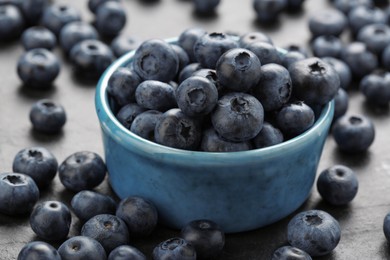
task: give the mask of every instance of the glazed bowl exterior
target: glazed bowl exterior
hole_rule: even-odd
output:
[[[309,195],[315,179],[317,168],[328,132],[332,121],[334,108],[333,102],[328,103],[321,111],[313,127],[299,136],[272,147],[247,151],[218,153],[182,150],[164,146],[151,142],[132,133],[119,123],[112,112],[110,100],[107,94],[108,79],[117,68],[130,65],[134,52],[130,52],[120,58],[108,68],[98,83],[95,100],[96,110],[101,128],[105,157],[110,183],[116,194],[121,198],[132,196],[141,196],[150,200],[157,206],[160,223],[179,230],[190,221],[197,219],[209,219],[219,224],[226,233],[233,233],[256,229],[275,222],[287,216],[303,204]]]

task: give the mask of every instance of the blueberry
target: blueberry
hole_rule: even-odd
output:
[[[347,28],[348,22],[347,18],[341,11],[333,9],[327,10],[322,10],[311,15],[309,19],[309,29],[311,33],[314,38],[320,36],[325,35],[329,35],[338,36]]]
[[[42,25],[51,30],[54,34],[58,36],[63,26],[68,23],[81,20],[81,16],[78,10],[73,7],[69,5],[61,4],[54,4],[44,9],[41,21]]]
[[[287,10],[289,11],[296,12],[302,10],[304,4],[304,0],[287,0]]]
[[[123,245],[116,248],[112,251],[111,252],[108,257],[108,260],[146,260],[146,256],[140,251],[136,248],[128,245]]]
[[[173,87],[167,83],[155,80],[145,80],[138,85],[135,91],[135,98],[138,105],[147,109],[151,109],[159,111],[164,112],[169,109],[173,108],[177,106],[175,98],[175,93]]]
[[[390,240],[390,213],[387,213],[384,219],[383,224],[383,231],[387,241],[389,242]]]
[[[92,238],[84,236],[74,236],[62,243],[58,249],[58,252],[61,256],[61,260],[82,260],[86,259],[101,260],[106,260],[107,258],[105,250],[99,242]]]
[[[289,70],[293,86],[293,95],[307,103],[313,105],[324,105],[333,99],[337,92],[340,85],[340,80],[338,75],[332,66],[318,58],[314,57],[293,63],[289,68]]]
[[[281,12],[285,10],[287,6],[287,0],[275,0],[271,1],[267,0],[254,0],[252,1],[253,5],[253,9],[255,10],[257,16],[257,20],[261,23],[270,23],[275,22],[279,16]]]
[[[301,101],[297,101],[299,102],[289,103],[283,106],[277,114],[276,119],[278,127],[286,137],[294,137],[304,132],[310,128],[314,124],[315,118],[314,112],[313,112],[312,108]]]
[[[106,173],[106,167],[104,162],[102,158],[97,154],[93,152],[87,151],[82,151],[74,153],[66,158],[60,165],[58,170],[61,183],[68,189],[72,191],[78,192],[82,190],[92,189],[102,183],[105,177]]]
[[[365,97],[365,98],[371,105],[380,106],[387,106],[390,101],[390,72],[383,70],[375,70],[375,71],[367,75],[360,81],[359,86],[361,92]]]
[[[101,214],[115,214],[116,208],[116,202],[110,196],[101,194],[97,192],[86,190],[84,190],[79,192],[72,198],[71,202],[71,206],[76,216],[82,221],[86,221],[95,216]]]
[[[349,86],[351,82],[352,78],[352,74],[351,70],[347,64],[343,61],[339,59],[332,57],[322,57],[321,59],[327,63],[332,66],[338,75],[340,80],[340,88],[347,89]]]
[[[271,260],[312,260],[311,256],[304,251],[298,248],[290,246],[283,246],[274,251]]]
[[[139,114],[133,121],[130,128],[130,131],[137,135],[150,141],[155,142],[154,131],[155,131],[155,127],[157,123],[160,119],[162,114],[162,112],[154,110],[148,110],[144,112]]]
[[[333,218],[330,214],[321,210],[309,210],[297,214],[289,221],[287,229],[287,238],[289,243],[293,246],[299,248],[312,256],[320,256],[328,254],[338,245],[341,234],[340,226],[337,220]]]
[[[345,205],[352,201],[356,195],[358,191],[358,180],[353,170],[343,165],[335,165],[322,171],[319,176],[317,180],[317,188],[319,193],[324,200],[333,205]]]
[[[260,42],[254,42],[246,46],[246,49],[253,52],[259,59],[261,64],[264,65],[270,63],[275,63],[280,64],[281,62],[281,58],[275,46],[267,42],[262,42],[258,41]]]
[[[387,19],[384,12],[380,9],[376,7],[361,5],[356,7],[351,10],[348,14],[349,27],[352,33],[356,35],[359,31],[362,28],[367,25],[377,23],[386,24]]]
[[[374,4],[372,0],[334,0],[334,6],[339,10],[343,12],[343,13],[347,15],[350,11],[356,7],[361,6],[371,7],[375,5]]]
[[[253,88],[251,93],[260,101],[265,111],[269,111],[276,110],[280,108],[289,101],[292,91],[292,83],[290,75],[288,70],[282,66],[274,63],[270,63],[262,66],[258,72],[260,76],[257,85]]]
[[[130,129],[133,121],[138,115],[147,110],[147,109],[144,108],[135,103],[131,103],[122,107],[119,111],[116,116],[117,119],[125,128]]]
[[[124,245],[129,243],[129,234],[128,229],[125,222],[117,216],[109,214],[100,214],[89,219],[83,226],[81,230],[81,235],[84,236],[90,237],[98,241],[102,245],[108,255],[114,249],[119,246]]]
[[[48,8],[50,1],[48,0],[23,0],[21,4],[21,9],[26,22],[31,25],[35,25],[39,23],[41,19],[43,13],[46,8]]]
[[[347,93],[344,89],[340,88],[339,89],[334,99],[334,114],[333,121],[337,120],[338,118],[342,116],[347,112],[349,104],[349,98]]]
[[[311,55],[309,55],[309,50],[304,46],[297,44],[293,43],[292,43],[285,45],[283,49],[284,49],[288,52],[292,51],[299,52],[305,56],[305,58],[307,58]]]
[[[94,39],[88,39],[80,42],[75,45],[70,51],[69,57],[72,64],[73,64],[75,73],[80,76],[86,78],[99,78],[106,69],[114,60],[114,56],[110,48],[104,43],[98,40]]]
[[[89,39],[96,39],[98,38],[98,34],[95,28],[91,25],[85,22],[81,21],[74,21],[64,25],[60,32],[59,37],[59,41],[61,46],[65,53],[69,53],[69,52],[72,48],[74,46],[79,42]]]
[[[39,188],[44,188],[48,186],[56,175],[58,167],[58,163],[56,159],[52,153],[47,149],[43,147],[29,147],[31,148],[26,148],[19,151],[14,158],[12,168],[14,172],[23,173],[30,176],[32,178]]]
[[[0,173],[0,213],[10,215],[12,216],[17,215],[22,215],[30,213],[30,212],[39,198],[39,190],[32,178],[27,175],[19,173]]]
[[[181,237],[189,243],[194,247],[196,252],[197,258],[204,259],[212,259],[218,256],[222,251],[225,244],[225,235],[223,231],[218,224],[210,220],[203,219],[199,220],[195,220],[188,223],[181,229]]]
[[[196,59],[201,65],[202,67],[211,69],[215,69],[218,60],[222,54],[231,49],[239,47],[237,41],[227,34],[213,32],[215,33],[204,34],[195,42],[194,47],[194,52]]]
[[[51,31],[46,28],[42,26],[35,26],[27,29],[23,32],[21,36],[21,40],[22,44],[25,49],[26,50],[30,50],[36,48],[44,48],[49,50],[53,49],[56,45],[57,41],[56,37]]]
[[[34,208],[30,216],[30,223],[32,230],[41,238],[50,241],[58,241],[65,240],[68,235],[70,229],[71,221],[71,215],[70,211],[67,206],[63,203],[59,201],[45,201],[37,204]]]
[[[40,48],[32,49],[23,54],[19,59],[17,65],[17,72],[19,77],[25,85],[35,88],[45,88],[50,87],[59,74],[60,70],[60,64],[58,59],[53,53],[46,49]]]
[[[186,52],[189,58],[192,63],[196,62],[196,60],[194,52],[194,46],[197,40],[202,36],[207,33],[203,28],[197,27],[193,27],[195,28],[189,28],[185,30],[179,35],[178,42],[179,46],[181,46]]]
[[[179,72],[186,66],[190,63],[189,57],[187,53],[180,45],[172,44],[171,45],[171,46],[175,52],[178,58],[179,64],[179,68],[178,70]]]
[[[211,120],[214,127],[218,134],[231,141],[240,142],[249,140],[255,137],[260,131],[263,125],[264,115],[264,110],[261,104],[254,96],[240,92],[231,92],[219,98],[216,108],[211,114]]]
[[[88,0],[88,7],[91,12],[96,13],[99,6],[105,3],[106,2],[111,1],[115,1],[119,2],[121,0]]]
[[[64,108],[59,104],[51,100],[43,99],[36,102],[32,107],[30,111],[29,117],[34,129],[39,132],[47,134],[55,134],[60,132],[66,122],[66,114]]]
[[[135,92],[137,87],[141,82],[140,77],[131,69],[127,67],[121,67],[114,71],[109,80],[108,83],[107,91],[110,96],[114,98],[118,105],[121,107],[132,102],[135,102]]]
[[[18,255],[17,260],[61,260],[61,257],[56,249],[51,245],[45,242],[39,241],[32,241],[25,245],[21,250]]]
[[[193,3],[195,12],[201,14],[206,15],[214,13],[216,9],[220,2],[220,0],[194,0]]]
[[[246,92],[252,88],[256,85],[260,78],[261,73],[259,72],[261,65],[259,58],[252,52],[248,50],[241,48],[234,48],[224,53],[218,60],[216,67],[216,71],[219,82],[222,86],[234,91],[239,91]]]
[[[314,56],[321,57],[339,57],[342,49],[343,49],[343,44],[341,40],[337,37],[332,35],[324,35],[322,36],[318,36],[312,43],[312,48]]]
[[[224,88],[220,83],[218,78],[216,70],[212,69],[203,69],[201,68],[192,73],[192,76],[199,76],[207,79],[213,83],[216,86],[218,93],[219,96],[224,95],[222,94],[228,91],[224,89]]]
[[[368,50],[369,50],[380,57],[383,51],[390,42],[390,28],[388,25],[384,24],[369,24],[360,29],[357,36],[357,40],[366,44]]]
[[[249,45],[254,42],[266,42],[273,45],[273,42],[271,38],[266,34],[262,32],[258,31],[254,31],[243,34],[239,38],[239,47],[244,48],[245,48]]]
[[[116,1],[107,1],[98,6],[96,13],[96,29],[102,36],[107,37],[113,37],[117,36],[124,27],[125,27],[127,19],[126,13],[123,6],[120,2]]]
[[[167,111],[162,115],[160,120],[157,122],[155,130],[155,139],[157,143],[167,146],[176,148],[189,150],[193,150],[197,149],[200,143],[201,139],[201,131],[200,122],[196,119],[186,116],[179,108],[175,108]]]
[[[332,134],[337,145],[340,150],[346,152],[350,153],[354,153],[365,152],[373,142],[375,137],[375,129],[373,124],[370,119],[364,116],[360,115],[345,115],[336,120],[332,128]]]
[[[178,81],[179,84],[192,75],[193,75],[193,73],[203,68],[201,66],[199,63],[190,63],[181,70],[179,74]]]
[[[290,65],[297,61],[302,60],[307,58],[304,54],[298,51],[288,51],[287,53],[283,55],[281,61],[281,65],[287,69],[289,69]]]
[[[126,224],[128,228],[129,232],[132,237],[145,237],[150,235],[157,225],[158,217],[157,209],[152,202],[146,199],[141,197],[134,196],[122,199],[119,204],[116,211],[116,216],[122,219]]]
[[[257,148],[262,148],[267,147],[281,143],[284,141],[284,137],[282,132],[271,124],[267,122],[264,122],[263,127],[257,136],[255,136],[253,140],[256,149]]]
[[[153,250],[153,260],[179,259],[182,260],[195,260],[197,256],[196,257],[196,252],[194,247],[189,243],[183,239],[181,238],[175,237],[166,240],[157,245]]]
[[[138,48],[141,43],[140,39],[134,36],[129,36],[119,35],[112,40],[110,47],[112,51],[116,57],[119,57],[125,54]]]
[[[24,19],[20,11],[16,6],[12,5],[0,5],[0,42],[16,38],[17,37],[21,34],[24,27]]]
[[[201,144],[199,148],[203,151],[210,152],[229,152],[244,151],[252,149],[252,145],[251,145],[250,141],[239,142],[235,142],[229,141],[219,136],[212,126],[209,128],[203,131]]]
[[[133,65],[135,70],[143,80],[156,80],[164,82],[168,82],[176,77],[179,67],[179,61],[175,51],[173,49],[170,44],[162,40],[158,39],[152,39],[143,42],[136,50],[134,56]]]
[[[200,116],[209,114],[214,108],[217,103],[218,99],[218,91],[214,83],[206,78],[198,76],[191,76],[182,82],[178,87],[175,92],[177,103],[182,112],[188,116],[192,117],[195,116]]]

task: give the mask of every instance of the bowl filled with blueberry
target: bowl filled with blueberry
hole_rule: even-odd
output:
[[[182,32],[178,38],[168,40],[152,39],[142,42],[137,49],[122,56],[107,69],[98,83],[95,100],[96,110],[101,127],[106,163],[112,188],[121,199],[130,196],[141,196],[153,202],[158,210],[159,220],[168,227],[181,228],[192,220],[207,219],[219,224],[225,232],[230,233],[252,230],[273,223],[288,215],[302,205],[309,195],[314,182],[318,164],[333,117],[333,99],[338,90],[340,83],[334,68],[318,58],[287,59],[284,50],[274,47],[270,38],[258,33],[250,33],[238,37],[222,33],[209,33],[199,28],[191,28]]]

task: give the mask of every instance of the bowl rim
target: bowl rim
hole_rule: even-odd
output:
[[[220,163],[229,164],[229,160],[237,162],[239,158],[243,163],[264,157],[276,157],[281,151],[292,150],[302,145],[313,137],[318,136],[320,132],[323,132],[323,127],[330,127],[334,112],[334,99],[323,106],[320,113],[313,126],[303,133],[282,143],[267,147],[243,151],[231,152],[216,152],[194,151],[168,147],[145,139],[131,132],[120,123],[116,118],[110,107],[107,91],[109,77],[119,68],[127,66],[132,60],[135,50],[125,54],[112,63],[101,76],[97,84],[95,95],[95,107],[99,122],[103,131],[109,133],[109,135],[119,143],[124,144],[132,144],[137,152],[141,152],[157,155],[174,154],[176,157],[175,162],[179,159],[183,159],[188,162],[201,160],[210,161],[210,157],[213,164]],[[171,38],[164,40],[170,43],[175,43],[178,38]],[[285,50],[278,48],[278,51],[283,54],[287,52]]]

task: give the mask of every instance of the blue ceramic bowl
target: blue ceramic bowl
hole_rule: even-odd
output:
[[[296,210],[307,199],[314,182],[318,164],[333,116],[333,101],[324,107],[312,128],[299,136],[278,145],[266,148],[240,152],[218,153],[190,151],[171,148],[148,141],[130,132],[117,121],[110,107],[110,101],[107,95],[107,84],[110,77],[117,68],[128,65],[132,61],[133,51],[123,56],[110,66],[99,81],[96,92],[96,110],[101,126],[106,163],[112,188],[120,198],[137,195],[151,200],[157,206],[160,222],[170,227],[180,229],[191,220],[200,219],[210,219],[219,224],[226,233],[231,233],[252,230],[276,222]]]

